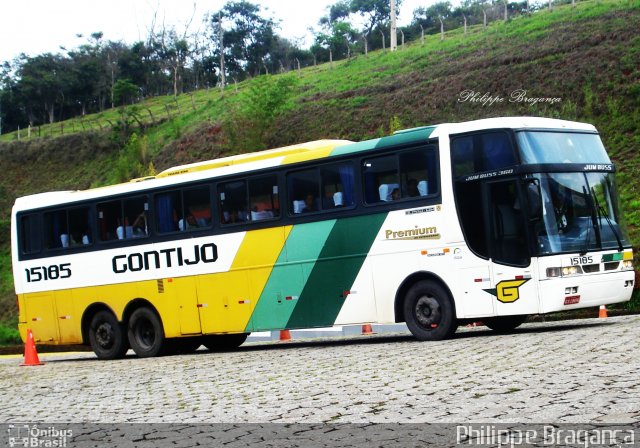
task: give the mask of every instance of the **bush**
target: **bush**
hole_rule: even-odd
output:
[[[18,345],[22,343],[18,330],[15,326],[11,326],[5,323],[0,323],[0,345]]]

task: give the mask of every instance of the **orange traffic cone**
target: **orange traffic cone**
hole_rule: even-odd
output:
[[[25,344],[24,362],[19,366],[32,366],[43,365],[44,363],[40,362],[38,356],[32,332],[30,329],[27,329],[27,338]]]
[[[606,307],[605,305],[601,305],[599,309],[599,318],[606,318],[608,317]]]
[[[370,335],[374,334],[371,324],[363,324],[362,327],[362,335]]]
[[[291,339],[291,337],[290,330],[280,330],[280,336],[279,340],[282,342],[290,341]]]

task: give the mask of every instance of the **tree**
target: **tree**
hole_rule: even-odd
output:
[[[119,79],[114,85],[114,101],[118,104],[123,106],[128,103],[132,103],[136,100],[139,95],[139,87],[133,83],[128,79]]]
[[[375,28],[379,28],[388,22],[391,14],[390,4],[390,0],[350,0],[350,12],[358,14],[365,19],[365,24],[363,32],[366,34],[370,34]],[[402,2],[402,0],[396,0],[396,13],[398,13]]]
[[[230,74],[243,78],[248,74],[252,76],[259,74],[266,64],[271,63],[270,52],[274,45],[275,33],[274,29],[276,25],[273,19],[261,17],[261,7],[245,0],[228,2],[220,11],[211,15],[211,36],[218,32],[218,22],[222,19],[225,29],[223,36],[223,48],[217,50],[225,52],[225,67]]]
[[[240,97],[239,108],[231,119],[231,135],[235,146],[253,150],[263,149],[267,146],[269,133],[276,119],[290,107],[293,90],[299,80],[292,74],[281,76],[265,75],[257,77],[252,81],[248,88]],[[241,135],[243,140],[238,140]]]

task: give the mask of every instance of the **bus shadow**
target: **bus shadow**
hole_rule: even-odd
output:
[[[387,335],[379,334],[371,336],[362,336],[356,335],[352,336],[316,339],[312,339],[285,341],[260,341],[252,342],[230,351],[209,351],[203,348],[191,354],[183,354],[167,355],[162,358],[190,356],[225,355],[225,354],[263,352],[312,348],[324,348],[365,345],[376,345],[392,343],[430,343],[417,341],[411,334],[391,334]],[[449,341],[464,340],[491,337],[516,337],[520,335],[557,333],[604,326],[615,325],[615,322],[592,322],[588,323],[572,323],[528,328],[526,325],[509,333],[497,333],[487,327],[477,327],[470,331],[457,331]],[[90,357],[44,360],[46,363],[83,362],[92,362],[99,361],[95,356]],[[123,360],[132,360],[138,357],[130,351]]]

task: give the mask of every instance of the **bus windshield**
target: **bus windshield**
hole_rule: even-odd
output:
[[[535,223],[535,237],[539,256],[565,252],[583,252],[606,249],[620,249],[628,244],[628,239],[620,222],[621,216],[616,198],[613,174],[609,173],[548,173],[535,175],[541,185],[543,215],[541,220]]]
[[[521,131],[516,133],[522,164],[578,163],[612,164],[598,134],[562,132]]]

